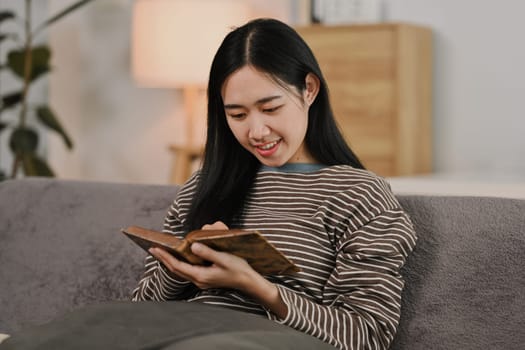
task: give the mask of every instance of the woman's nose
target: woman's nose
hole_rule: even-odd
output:
[[[269,127],[265,122],[263,118],[254,117],[251,121],[249,127],[249,132],[248,137],[255,140],[261,140],[265,137],[270,135],[271,131]]]

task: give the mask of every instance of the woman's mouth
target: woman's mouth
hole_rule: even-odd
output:
[[[260,155],[264,157],[268,157],[272,155],[277,151],[282,140],[283,139],[280,139],[275,141],[269,142],[263,144],[255,145],[256,150]]]

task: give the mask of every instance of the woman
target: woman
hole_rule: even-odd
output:
[[[165,231],[182,237],[192,229],[220,229],[233,228],[256,229],[303,270],[297,274],[261,276],[242,259],[226,253],[215,251],[201,244],[192,244],[193,252],[214,264],[207,267],[189,265],[156,247],[146,259],[146,271],[133,295],[133,300],[186,300],[218,305],[262,315],[320,339],[340,349],[386,349],[394,337],[399,319],[401,291],[404,285],[399,271],[415,244],[416,237],[411,223],[384,180],[365,170],[359,160],[347,145],[337,127],[330,107],[326,83],[314,56],[306,44],[292,28],[276,20],[257,19],[230,32],[217,51],[211,67],[208,89],[208,129],[203,166],[181,189],[169,211],[164,224]]]

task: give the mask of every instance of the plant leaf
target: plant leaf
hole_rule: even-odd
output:
[[[15,92],[12,92],[8,94],[1,97],[2,104],[0,107],[0,111],[3,110],[10,108],[21,102],[23,93],[23,91],[19,91]]]
[[[53,23],[57,21],[66,15],[80,7],[92,1],[93,0],[81,0],[69,6],[53,16],[40,25],[36,28],[33,35],[34,35],[46,27]]]
[[[16,17],[15,13],[11,11],[0,11],[0,24],[4,21],[10,19],[12,19]]]
[[[37,176],[54,177],[54,173],[49,166],[46,161],[40,158],[34,154],[28,153],[22,155],[22,162],[25,176]]]
[[[14,154],[18,155],[27,153],[34,154],[36,151],[38,144],[38,134],[33,130],[29,128],[25,127],[18,127],[12,132],[9,143],[10,148]]]
[[[10,37],[10,34],[0,33],[0,43],[6,39]]]
[[[48,47],[43,45],[44,46],[38,46],[31,49],[32,61],[31,68],[30,81],[32,81],[51,70],[49,63],[51,55],[51,51]],[[25,50],[20,49],[18,50],[13,50],[8,53],[8,60],[7,64],[13,73],[22,79],[24,79]]]
[[[36,110],[36,114],[39,121],[43,123],[44,125],[60,134],[62,136],[63,140],[69,150],[73,148],[73,144],[70,138],[65,131],[61,125],[59,121],[51,109],[47,106],[39,106]]]
[[[18,37],[16,33],[0,33],[0,42],[1,44],[4,40],[11,39],[15,41],[16,41]]]

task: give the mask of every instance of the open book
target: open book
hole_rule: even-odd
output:
[[[197,230],[189,232],[184,239],[179,238],[171,234],[152,230],[136,226],[131,226],[121,231],[146,251],[152,247],[159,247],[164,249],[180,260],[193,264],[204,265],[208,263],[192,253],[190,247],[193,242],[198,242],[204,244],[213,249],[219,251],[227,252],[245,259],[252,267],[255,270],[262,274],[285,274],[301,271],[295,264],[279,251],[257,231],[252,231],[236,229],[224,230]]]

